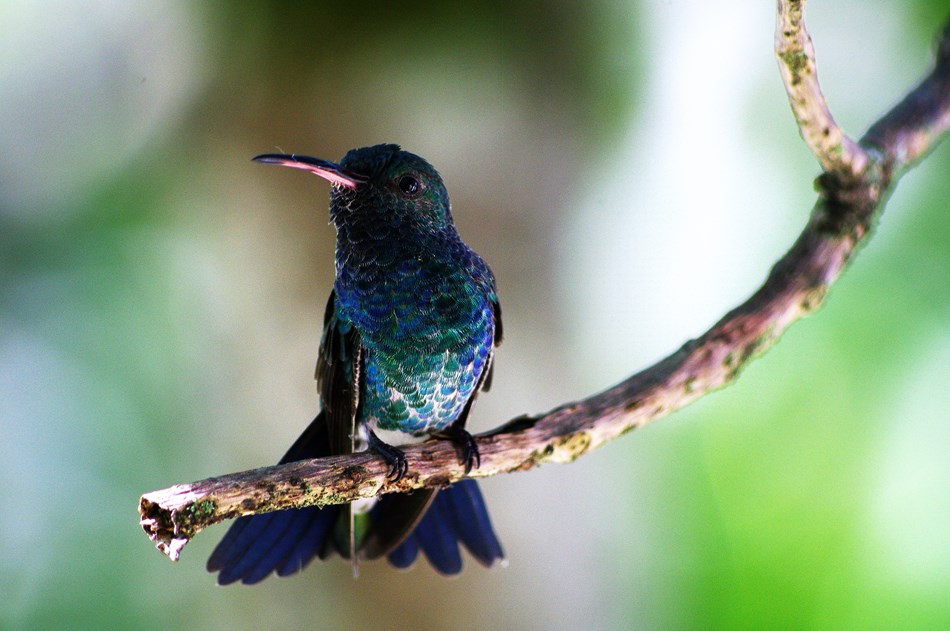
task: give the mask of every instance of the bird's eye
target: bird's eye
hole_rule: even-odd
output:
[[[411,197],[417,194],[422,188],[417,178],[411,175],[403,175],[398,182],[398,187],[404,195]]]

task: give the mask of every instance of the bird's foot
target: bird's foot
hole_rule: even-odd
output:
[[[437,433],[433,434],[434,437],[452,441],[459,454],[460,461],[465,467],[466,475],[473,469],[480,467],[480,452],[477,443],[471,433],[461,427],[455,425],[451,425],[447,428]]]
[[[408,461],[404,453],[401,449],[383,442],[371,429],[368,434],[368,447],[378,453],[390,466],[390,470],[386,476],[393,482],[397,482],[403,478],[408,471]]]

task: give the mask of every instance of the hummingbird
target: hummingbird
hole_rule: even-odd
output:
[[[326,307],[315,375],[322,409],[279,463],[371,450],[387,461],[389,479],[402,479],[410,465],[401,446],[434,438],[452,441],[467,472],[481,462],[477,445],[465,426],[478,392],[490,389],[494,352],[502,339],[501,311],[493,274],[486,263],[460,239],[453,221],[448,193],[440,175],[427,161],[391,143],[350,150],[339,163],[293,154],[263,154],[253,160],[307,171],[331,182],[330,218],[336,230],[335,281]],[[452,576],[463,569],[459,543],[487,568],[505,559],[476,481],[467,478],[445,489],[422,489],[339,505],[286,510],[238,518],[208,559],[207,567],[222,585],[238,581],[253,585],[273,573],[283,577],[303,569],[315,556],[324,559],[337,554],[353,563],[385,557],[395,568],[410,568],[421,551],[438,573]]]

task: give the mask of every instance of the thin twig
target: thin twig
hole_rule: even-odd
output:
[[[482,465],[471,473],[474,478],[525,470],[546,462],[567,463],[625,433],[663,416],[734,380],[746,363],[769,348],[793,321],[817,308],[856,250],[867,237],[897,176],[931,149],[950,130],[950,23],[939,44],[936,69],[883,118],[873,125],[859,145],[850,140],[834,124],[817,83],[811,44],[802,20],[804,2],[779,1],[779,35],[777,46],[782,72],[802,134],[826,170],[819,179],[819,197],[808,224],[789,251],[775,264],[763,286],[698,339],[688,341],[675,353],[600,394],[559,407],[539,417],[521,417],[477,438]],[[146,494],[140,499],[141,524],[150,538],[171,558],[176,560],[183,546],[203,528],[233,517],[304,506],[343,503],[377,494],[450,484],[465,476],[454,449],[447,441],[432,441],[404,449],[410,462],[409,474],[396,484],[386,480],[387,464],[370,452],[297,462],[213,478]]]
[[[822,93],[818,80],[813,43],[805,27],[805,0],[779,0],[775,39],[775,47],[780,69],[792,109],[804,140],[821,164],[824,171],[842,176],[859,177],[870,162],[864,148],[847,136],[835,121]]]

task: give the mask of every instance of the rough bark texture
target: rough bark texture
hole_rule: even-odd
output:
[[[545,462],[567,463],[629,431],[661,417],[734,380],[741,368],[776,342],[788,325],[817,307],[869,232],[899,174],[929,151],[950,130],[950,22],[939,39],[935,69],[893,109],[872,126],[859,142],[850,139],[835,123],[818,86],[813,47],[804,26],[804,0],[779,0],[776,51],[791,105],[803,137],[824,168],[818,180],[819,198],[804,230],[788,252],[775,264],[762,287],[700,337],[687,342],[670,356],[601,393],[559,407],[541,416],[516,418],[493,431],[477,436],[482,465],[469,475],[479,477],[526,470]],[[385,479],[388,466],[375,454],[361,453],[272,466],[176,486],[143,495],[140,502],[141,525],[160,550],[175,560],[188,540],[207,526],[238,516],[295,507],[341,503],[385,493],[450,484],[466,475],[450,442],[432,441],[404,449],[410,463],[409,474],[396,484]]]

